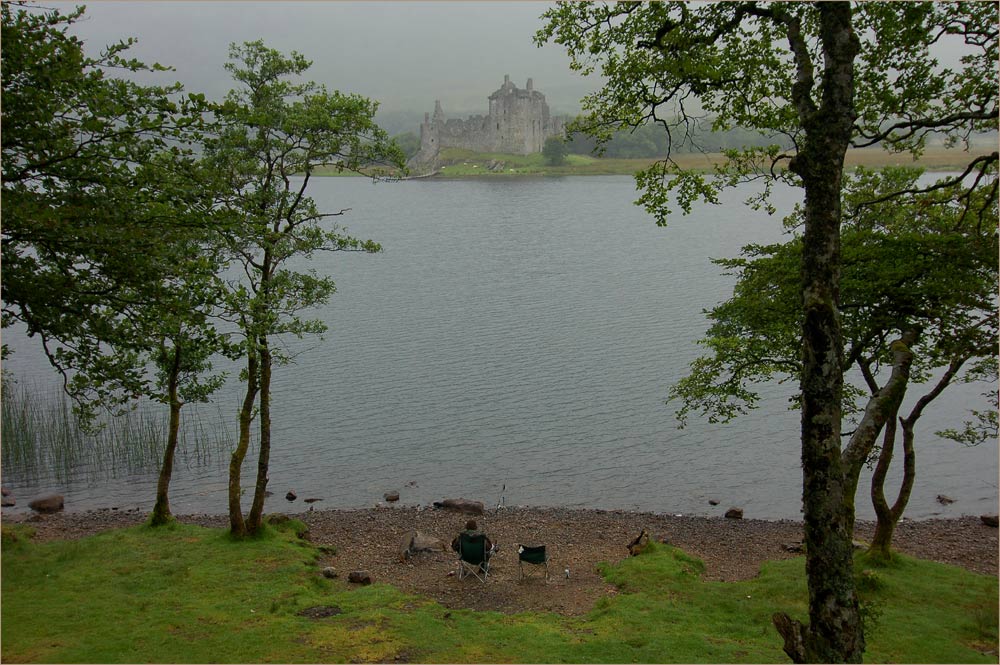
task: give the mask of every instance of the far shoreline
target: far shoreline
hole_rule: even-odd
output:
[[[545,178],[579,176],[632,176],[663,158],[597,158],[579,155],[569,155],[570,163],[560,166],[546,165],[540,155],[526,155],[479,154],[464,151],[446,159],[432,172],[411,174],[406,176],[348,173],[337,173],[333,168],[316,171],[313,175],[319,177],[375,177],[393,181],[437,181],[518,178]],[[992,154],[995,150],[978,146],[967,149],[936,146],[929,148],[916,160],[908,152],[891,153],[879,148],[849,149],[845,159],[845,166],[852,170],[859,167],[874,169],[889,167],[906,167],[921,168],[930,173],[962,172],[972,158]],[[715,166],[724,162],[726,158],[721,152],[708,153],[686,153],[674,155],[673,159],[680,167],[706,173],[712,172]]]
[[[801,515],[791,516],[762,515],[754,512],[752,506],[744,506],[737,503],[721,503],[703,512],[633,507],[629,508],[588,505],[510,504],[497,507],[486,501],[482,515],[488,516],[509,513],[552,513],[633,516],[647,516],[654,518],[697,520],[724,520],[728,508],[738,508],[744,516],[734,521],[786,524],[802,524]],[[400,501],[388,502],[380,500],[362,504],[339,505],[322,498],[304,501],[301,497],[293,502],[288,502],[277,492],[266,501],[265,514],[283,514],[297,519],[315,513],[372,513],[407,512],[422,513],[449,512],[430,503]],[[55,513],[41,514],[42,518],[53,515],[83,518],[94,515],[148,515],[152,509],[152,500],[146,501],[125,500],[118,505],[73,504],[67,496],[65,507]],[[187,506],[171,508],[178,520],[184,517],[199,519],[228,519],[225,504],[216,502],[218,509],[192,508]],[[944,514],[937,512],[912,517],[904,512],[902,522],[947,521],[969,519],[979,520],[986,513],[980,511]],[[24,522],[39,514],[27,506],[30,499],[38,497],[26,496],[22,500],[19,496],[16,505],[3,508],[0,521]],[[875,524],[875,516],[864,513],[854,520],[859,524]]]

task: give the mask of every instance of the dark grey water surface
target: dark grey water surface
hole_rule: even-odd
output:
[[[387,490],[399,490],[406,505],[460,496],[490,503],[567,506],[715,515],[736,504],[750,517],[795,518],[801,513],[797,414],[786,407],[794,383],[765,386],[761,409],[728,425],[710,425],[693,418],[686,429],[677,429],[673,407],[664,404],[670,384],[683,376],[707,325],[702,312],[728,297],[733,282],[708,260],[736,255],[743,244],[781,240],[780,215],[792,210],[798,191],[777,192],[779,215],[769,217],[740,205],[750,189],[730,193],[719,206],[705,207],[663,229],[634,204],[634,183],[629,177],[400,182],[375,184],[361,179],[318,179],[309,188],[323,210],[352,209],[342,220],[354,235],[379,240],[386,250],[377,256],[339,253],[318,254],[311,265],[336,279],[339,292],[318,315],[331,327],[324,340],[287,341],[296,363],[275,371],[271,510],[286,510],[285,491],[323,499],[320,507],[372,506]],[[934,437],[933,430],[960,425],[965,407],[978,405],[981,386],[951,388],[924,416],[918,440],[918,481],[908,514],[912,517],[997,512],[997,443],[970,449]],[[66,493],[68,509],[151,506],[157,475],[81,468],[67,481],[6,471],[3,480],[23,500],[48,489]],[[175,473],[171,496],[174,512],[225,512],[226,454],[205,465],[182,460]],[[17,376],[44,383],[54,379],[31,341],[10,330],[4,338],[17,352],[5,366]],[[206,413],[236,415],[240,386],[233,380]],[[866,476],[859,491],[858,515],[870,517]],[[934,501],[939,493],[957,500],[946,508]],[[248,457],[247,480],[256,464]]]

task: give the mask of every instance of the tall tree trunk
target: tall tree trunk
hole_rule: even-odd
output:
[[[170,510],[168,495],[173,465],[179,434],[180,413],[183,405],[178,396],[178,387],[181,364],[182,351],[179,345],[174,345],[173,350],[173,360],[169,371],[168,384],[168,397],[170,413],[169,420],[168,438],[158,480],[155,504],[149,522],[151,526],[159,526],[169,523],[173,518]]]
[[[229,480],[228,495],[230,526],[231,534],[238,537],[244,537],[248,533],[241,506],[241,473],[242,465],[249,447],[250,437],[250,427],[253,417],[253,409],[258,389],[258,369],[257,348],[251,348],[248,355],[246,391],[239,415],[239,437],[237,446],[232,454],[229,469]]]
[[[260,393],[259,397],[260,413],[260,433],[258,467],[254,497],[247,523],[247,530],[251,533],[257,532],[261,528],[268,478],[269,460],[271,437],[270,394],[272,359],[266,337],[262,337],[259,344],[261,357],[260,364]]]
[[[841,189],[843,162],[854,126],[854,61],[860,45],[852,26],[851,6],[847,3],[819,3],[820,31],[825,66],[821,106],[817,108],[811,94],[814,77],[796,21],[789,22],[789,40],[799,69],[792,93],[807,133],[802,149],[790,166],[802,178],[805,191],[805,222],[802,263],[803,346],[801,441],[802,448],[804,537],[809,604],[809,626],[805,628],[785,615],[774,616],[775,625],[785,640],[785,652],[797,662],[861,662],[865,643],[853,573],[853,502],[841,455],[841,404],[843,384],[843,347],[839,311]]]

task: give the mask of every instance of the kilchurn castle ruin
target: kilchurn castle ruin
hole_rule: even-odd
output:
[[[411,165],[434,165],[440,148],[451,147],[463,148],[479,152],[492,152],[516,154],[528,154],[541,152],[546,138],[563,135],[565,126],[565,118],[551,116],[544,95],[533,88],[533,81],[528,77],[525,89],[518,89],[507,74],[502,86],[489,96],[489,111],[487,116],[477,115],[464,119],[446,119],[440,101],[436,101],[433,115],[426,114],[420,129],[421,146],[419,151],[410,161]]]

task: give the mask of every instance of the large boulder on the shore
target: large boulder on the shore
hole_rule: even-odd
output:
[[[743,509],[735,507],[732,507],[727,510],[725,514],[725,518],[734,519],[743,519]]]
[[[980,518],[983,524],[992,527],[997,528],[1000,524],[1000,518],[996,515],[981,515]]]
[[[11,495],[11,491],[6,487],[0,487],[0,496],[6,497]]]
[[[399,551],[399,558],[401,562],[409,560],[413,554],[420,552],[435,551],[447,551],[447,544],[442,540],[434,537],[417,530],[411,530],[405,534],[400,544]]]
[[[372,577],[369,571],[361,570],[359,571],[351,571],[348,575],[348,581],[355,584],[368,585],[372,583]]]
[[[435,508],[476,515],[483,515],[484,511],[484,504],[479,501],[475,501],[467,500],[463,498],[457,499],[445,499],[439,502],[437,501],[432,504]]]
[[[48,494],[36,498],[29,502],[29,507],[33,510],[40,513],[54,513],[63,510],[64,506],[64,499],[63,495],[57,494]]]

